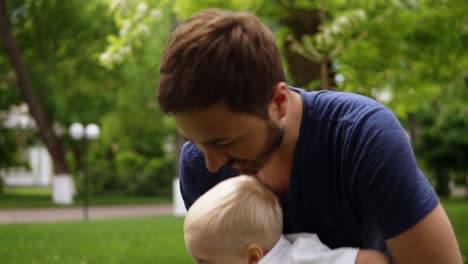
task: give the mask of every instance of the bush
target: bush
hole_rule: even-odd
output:
[[[111,161],[107,160],[96,160],[91,164],[89,164],[88,171],[89,182],[90,188],[89,193],[99,193],[110,192],[122,189],[122,185],[113,166]]]
[[[174,176],[175,168],[175,160],[168,158],[155,158],[149,159],[132,151],[127,151],[117,154],[116,158],[117,166],[117,172],[120,185],[125,192],[136,195],[170,195],[171,192],[172,180]]]
[[[123,151],[116,153],[116,169],[117,173],[118,185],[120,189],[128,193],[133,193],[135,182],[135,178],[140,172],[144,168],[145,162],[145,157],[136,153],[132,151]]]
[[[135,181],[136,183],[135,189],[133,190],[135,194],[144,195],[170,195],[172,188],[172,182],[175,172],[175,165],[174,160],[166,158],[156,158],[148,161],[144,169],[137,176]]]

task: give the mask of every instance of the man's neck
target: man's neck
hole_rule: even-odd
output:
[[[296,145],[299,135],[303,109],[302,100],[301,96],[298,92],[290,91],[290,100],[288,108],[288,113],[285,117],[284,123],[285,127],[285,138],[283,143],[278,152],[281,158],[288,158],[288,157],[293,159]]]
[[[258,176],[260,180],[270,187],[274,192],[282,194],[287,193],[289,189],[289,179],[290,177],[295,154],[296,144],[299,136],[302,117],[303,107],[301,95],[294,91],[290,91],[290,100],[288,106],[288,114],[282,119],[285,129],[285,133],[283,143],[279,149],[272,157],[265,167],[260,171]]]

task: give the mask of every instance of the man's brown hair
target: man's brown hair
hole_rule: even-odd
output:
[[[279,82],[286,81],[280,53],[273,34],[258,18],[247,12],[225,12],[214,9],[209,9],[197,14],[181,25],[173,32],[164,50],[160,67],[160,76],[158,92],[158,101],[163,112],[172,113],[204,110],[208,107],[218,103],[225,103],[233,112],[245,112],[266,116],[267,106],[271,102],[273,86]]]

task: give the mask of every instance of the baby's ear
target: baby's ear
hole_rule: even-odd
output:
[[[249,264],[255,264],[259,262],[260,260],[264,255],[263,249],[259,245],[255,244],[251,244],[247,247],[246,252],[246,253],[248,261]]]

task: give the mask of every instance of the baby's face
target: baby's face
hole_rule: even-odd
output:
[[[187,248],[192,257],[197,264],[248,264],[248,259],[246,254],[241,254],[227,250],[223,243],[219,241],[214,241],[208,238],[197,236],[199,237],[191,236],[186,234],[185,240]]]

